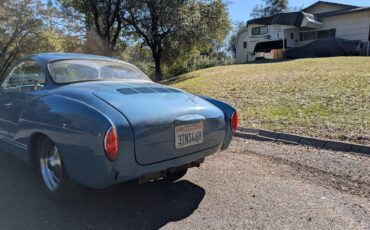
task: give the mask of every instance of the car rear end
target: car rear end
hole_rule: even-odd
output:
[[[169,173],[200,165],[206,157],[226,148],[230,143],[236,123],[237,116],[235,111],[231,106],[213,99],[198,97],[180,90],[144,81],[142,82],[92,82],[72,84],[59,89],[64,97],[73,98],[93,107],[106,117],[97,121],[103,129],[98,131],[98,136],[93,135],[90,137],[97,140],[90,143],[72,139],[68,140],[69,145],[61,145],[61,152],[68,164],[67,170],[71,177],[77,182],[92,188],[104,188],[114,184],[137,179],[141,182],[165,176]],[[76,152],[76,146],[80,146]]]
[[[203,162],[204,158],[219,151],[228,145],[232,136],[232,130],[236,124],[237,115],[232,108],[232,114],[228,114],[213,104],[201,98],[176,89],[161,86],[152,84],[124,85],[117,87],[114,93],[101,91],[93,93],[98,97],[118,110],[129,122],[134,139],[133,154],[124,151],[126,142],[118,142],[118,150],[115,159],[111,159],[115,164],[115,183],[137,179],[141,182],[165,176],[172,172],[186,168],[198,166]],[[116,127],[117,136],[128,135],[120,127]]]

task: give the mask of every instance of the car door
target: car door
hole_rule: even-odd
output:
[[[5,79],[0,88],[0,137],[3,142],[8,141],[14,135],[14,131],[15,125],[12,121],[12,97],[15,92],[18,92],[18,86],[20,82],[20,77],[19,79],[21,65],[16,65],[10,72]]]
[[[18,131],[19,120],[21,116],[22,111],[25,106],[32,106],[32,99],[36,96],[34,92],[42,88],[45,83],[45,73],[37,62],[29,60],[22,62],[14,67],[5,79],[0,88],[0,139],[5,147],[5,151],[11,151],[15,154],[21,154],[22,150],[28,149],[26,145],[21,143],[16,140],[15,136]]]

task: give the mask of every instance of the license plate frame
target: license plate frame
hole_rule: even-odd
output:
[[[204,135],[203,137],[204,130],[203,121],[199,122],[188,124],[179,125],[175,126],[175,145],[176,149],[181,149],[192,146],[200,144],[202,144],[204,140]]]

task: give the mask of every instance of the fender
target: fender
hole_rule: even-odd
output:
[[[231,118],[234,112],[236,112],[236,109],[235,109],[231,106],[223,102],[210,97],[198,95],[197,96],[207,101],[220,109],[224,113],[226,124],[226,132],[224,142],[222,147],[221,150],[225,150],[229,145],[232,139],[233,135],[233,133],[231,127]]]
[[[134,138],[130,134],[129,124],[126,121],[120,114],[104,102],[99,102],[100,110],[96,109],[96,105],[92,106],[79,100],[61,95],[47,95],[33,100],[33,106],[23,111],[19,124],[19,129],[23,133],[17,133],[17,140],[30,144],[32,134],[41,133],[46,135],[54,141],[59,148],[64,164],[65,170],[72,179],[79,183],[92,187],[100,187],[100,183],[112,180],[115,172],[116,162],[110,162],[106,157],[104,152],[103,143],[105,133],[110,126],[115,125],[118,129],[119,134],[124,131],[125,135],[119,135],[121,142]],[[130,147],[126,143],[122,146]],[[108,118],[105,114],[109,114]],[[95,180],[91,180],[92,176]]]

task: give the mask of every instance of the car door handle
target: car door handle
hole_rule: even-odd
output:
[[[7,103],[3,105],[7,108],[5,109],[10,109],[12,107],[12,103]]]

